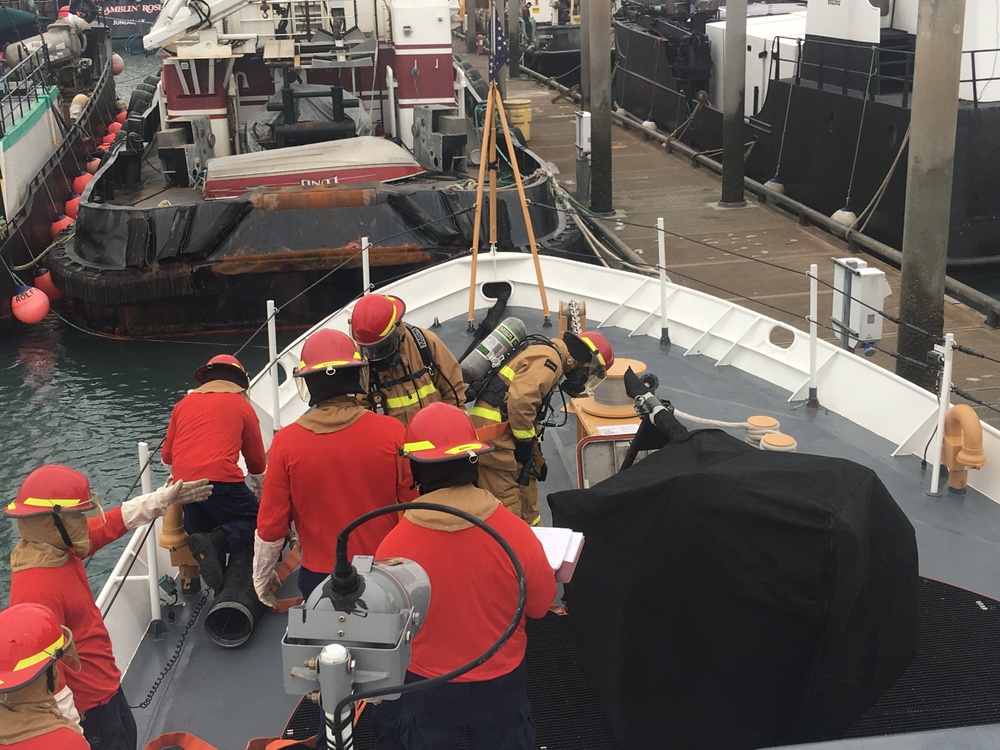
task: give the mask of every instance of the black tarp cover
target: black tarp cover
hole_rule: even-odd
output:
[[[913,527],[874,472],[851,461],[801,454],[760,451],[719,430],[702,430],[667,446],[635,465],[589,489],[550,494],[554,525],[584,532],[587,541],[571,584],[567,585],[567,604],[586,675],[612,722],[623,748],[751,748],[835,738],[905,671],[916,651],[918,564]]]

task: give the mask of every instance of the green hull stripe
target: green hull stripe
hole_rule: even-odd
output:
[[[53,102],[57,100],[59,92],[57,87],[51,86],[49,91],[41,95],[24,116],[16,122],[14,126],[8,130],[0,140],[0,146],[4,152],[9,150],[37,123],[52,106]]]

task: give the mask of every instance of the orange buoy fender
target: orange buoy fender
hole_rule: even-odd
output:
[[[93,179],[93,175],[86,172],[80,172],[74,179],[72,183],[72,192],[78,195],[82,195],[88,183]]]
[[[35,272],[35,276],[33,281],[34,287],[40,290],[47,296],[50,301],[56,301],[60,299],[64,296],[55,284],[50,271],[42,267],[38,267]]]
[[[39,289],[23,285],[18,287],[11,303],[12,314],[20,321],[27,324],[33,324],[42,320],[49,311],[50,305],[49,298]]]
[[[59,213],[57,213],[51,227],[51,232],[53,239],[61,232],[74,224],[74,220],[66,215]]]
[[[65,215],[75,221],[77,217],[79,205],[80,196],[72,192],[65,205],[64,210]]]

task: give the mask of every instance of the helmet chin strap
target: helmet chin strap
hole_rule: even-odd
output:
[[[74,549],[74,545],[66,528],[62,521],[60,514],[61,509],[59,505],[54,508],[53,517],[54,523],[62,539],[66,545],[68,550]]]

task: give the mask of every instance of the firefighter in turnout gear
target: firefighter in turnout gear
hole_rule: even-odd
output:
[[[60,674],[58,663],[64,659],[70,670],[80,671],[71,631],[59,623],[51,610],[40,604],[25,603],[12,606],[0,612],[0,746],[22,750],[91,750],[78,721],[65,716],[55,696]]]
[[[369,405],[374,412],[395,417],[405,426],[418,410],[429,403],[446,402],[462,408],[465,403],[464,384],[460,367],[455,357],[433,332],[403,323],[405,304],[399,298],[377,294],[370,294],[361,298],[355,305],[350,321],[351,334],[369,364]]]
[[[605,376],[614,359],[612,348],[604,336],[593,331],[577,335],[566,331],[559,340],[530,336],[521,350],[505,363],[481,391],[470,413],[480,435],[491,434],[490,441],[496,450],[480,458],[479,486],[493,493],[508,509],[532,525],[540,523],[537,480],[544,480],[547,472],[539,443],[542,426],[550,410],[550,399],[558,386],[567,397],[573,398],[593,389]]]

